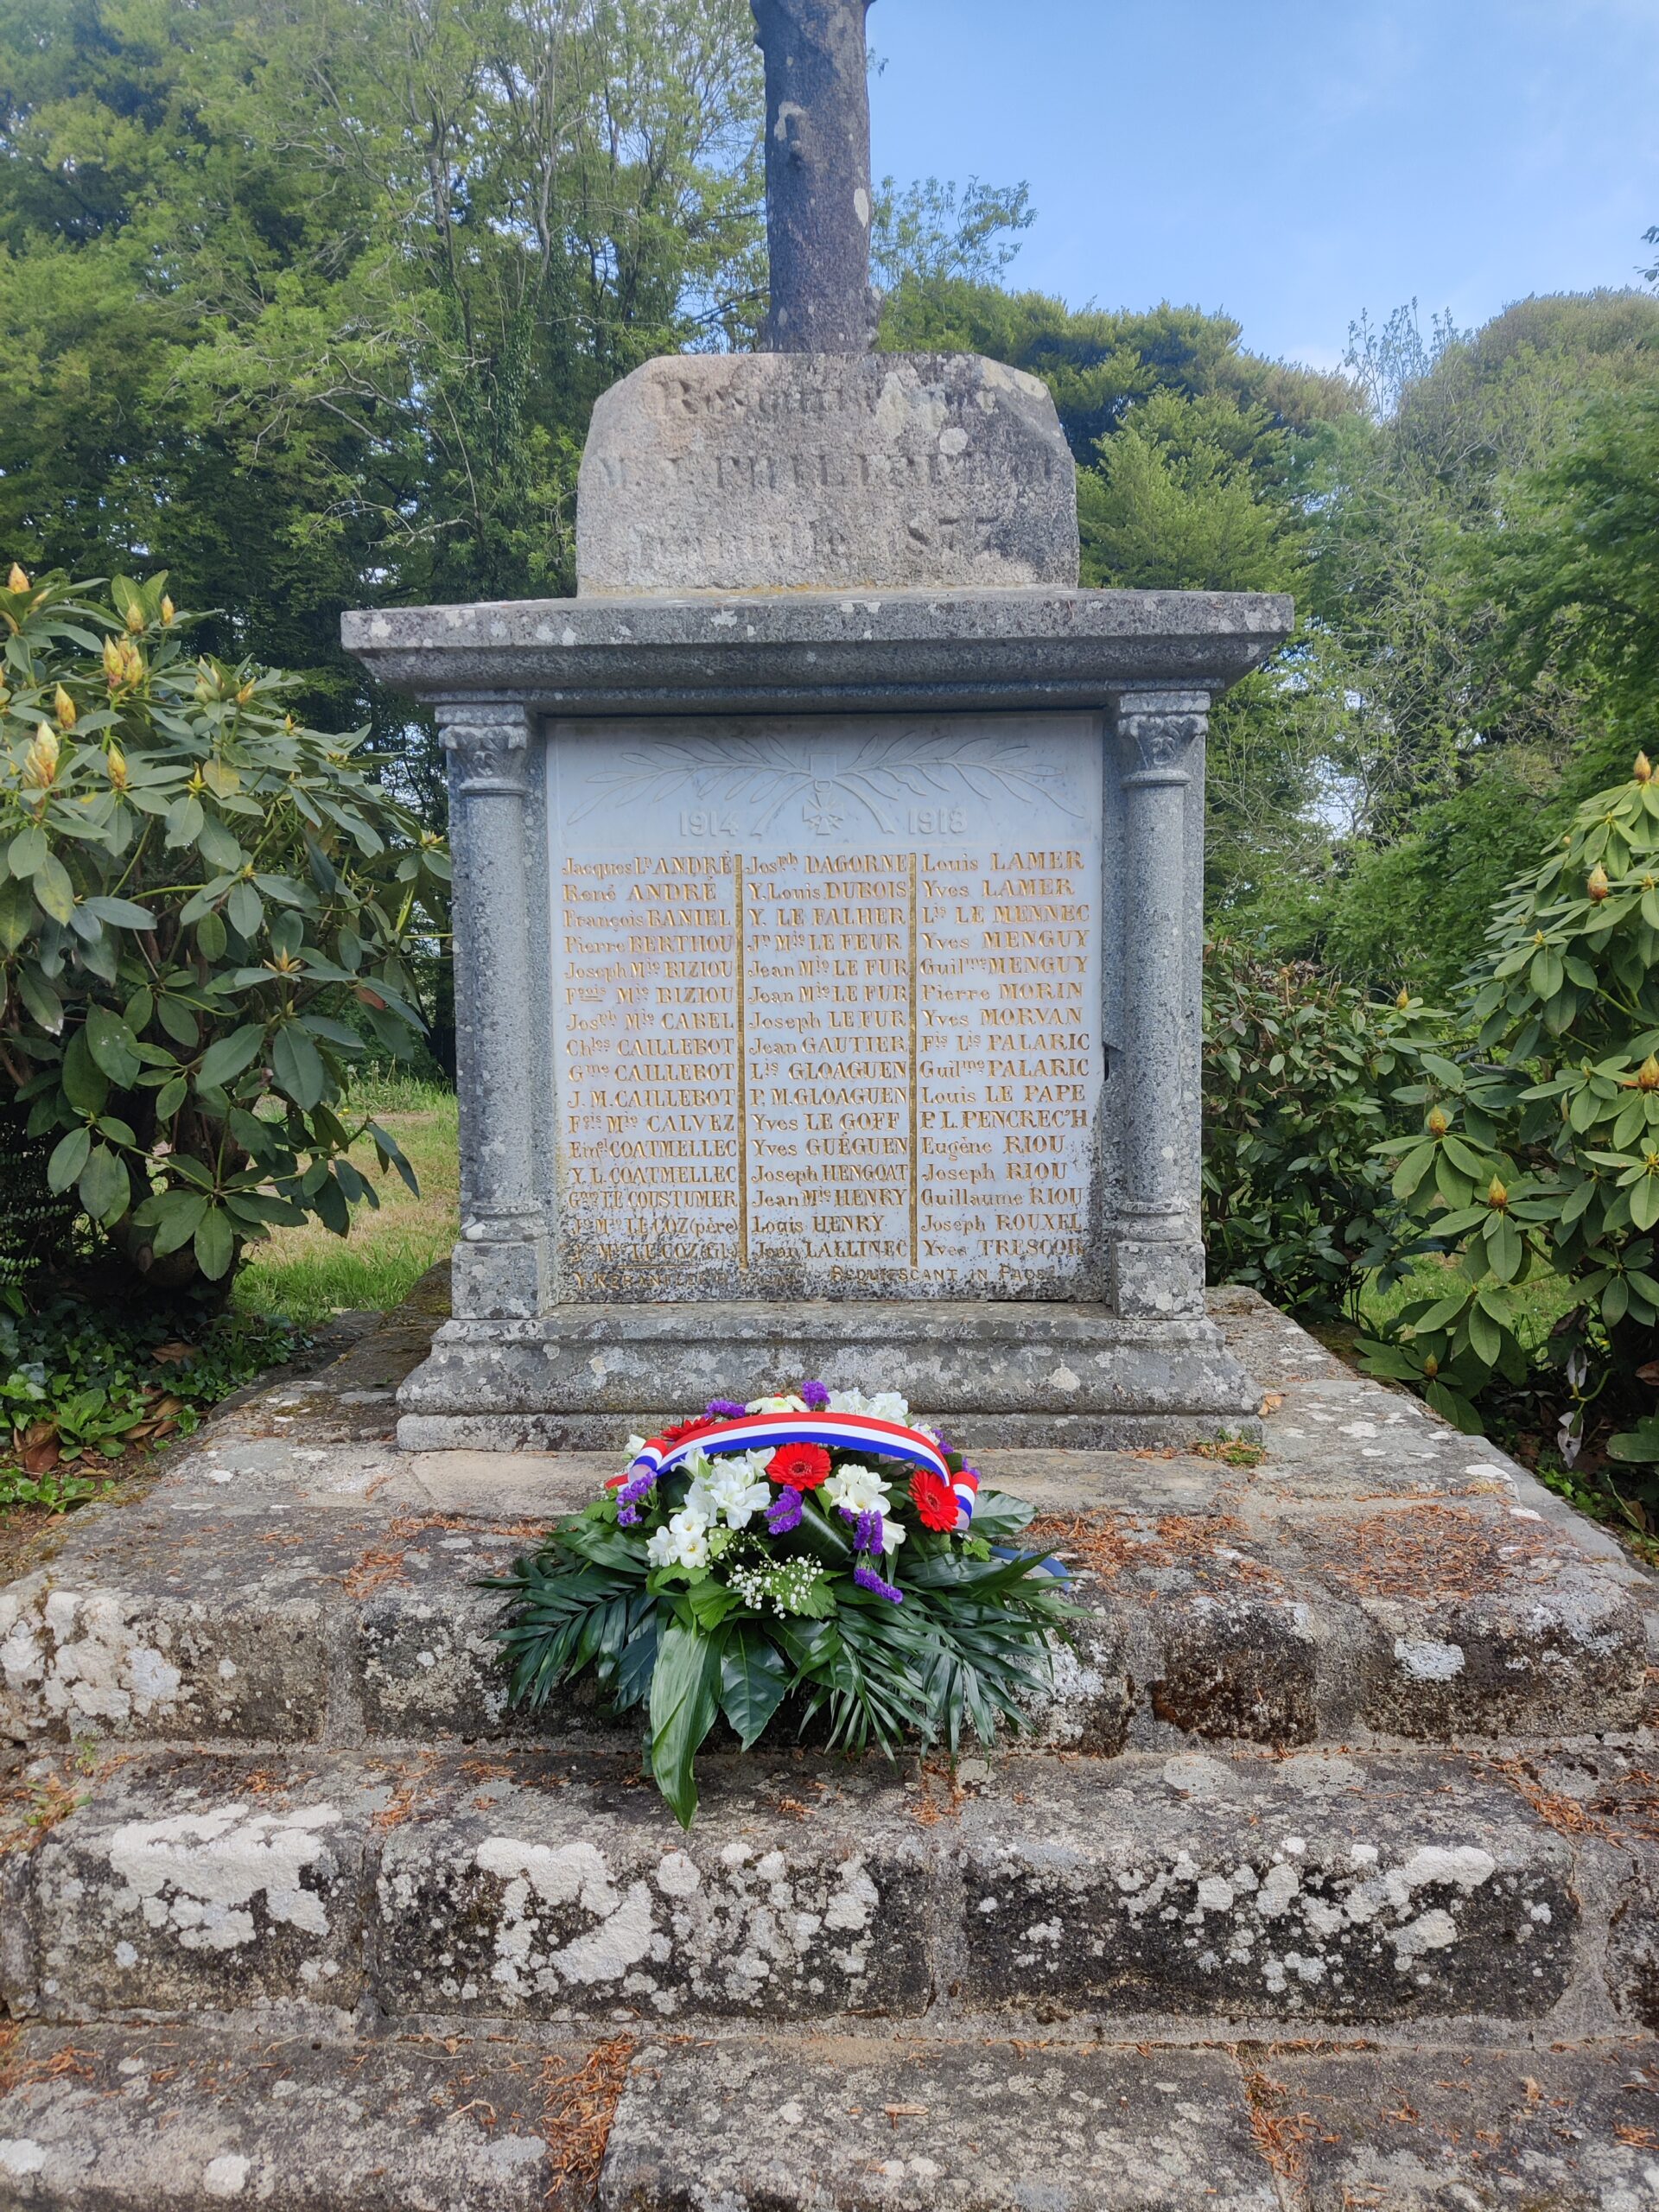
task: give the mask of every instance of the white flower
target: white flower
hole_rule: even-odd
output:
[[[752,1414],[764,1414],[789,1412],[804,1413],[808,1410],[804,1400],[797,1396],[788,1395],[775,1395],[759,1399],[746,1405],[746,1412]]]
[[[666,1527],[655,1532],[647,1544],[647,1555],[653,1567],[674,1566],[693,1570],[707,1566],[709,1556],[707,1533],[710,1524],[708,1516],[692,1508],[688,1498],[687,1506],[671,1518]]]
[[[830,1402],[830,1411],[858,1414],[904,1425],[908,1421],[909,1402],[897,1393],[885,1392],[868,1396],[860,1390],[831,1393]]]
[[[753,1453],[723,1458],[702,1486],[713,1508],[733,1530],[745,1528],[754,1513],[764,1510],[772,1496],[770,1483],[757,1478]]]
[[[884,1550],[890,1556],[906,1539],[907,1531],[892,1517],[885,1517],[883,1526]]]
[[[890,1486],[888,1480],[871,1469],[857,1463],[846,1463],[836,1470],[823,1486],[822,1493],[829,1506],[845,1509],[855,1513],[879,1510],[885,1515],[888,1510]]]

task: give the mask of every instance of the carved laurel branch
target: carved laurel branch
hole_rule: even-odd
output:
[[[569,817],[574,823],[619,796],[652,801],[690,786],[699,799],[749,803],[764,810],[754,829],[764,831],[791,796],[834,790],[861,804],[885,832],[894,829],[880,810],[908,795],[922,798],[965,791],[977,798],[1026,804],[1046,801],[1067,817],[1077,817],[1055,764],[1030,760],[1024,741],[993,738],[926,737],[912,734],[868,740],[845,764],[831,768],[813,753],[780,740],[670,740],[624,755],[620,764],[597,778],[594,796]]]

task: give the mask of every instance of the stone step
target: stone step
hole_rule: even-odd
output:
[[[572,2212],[592,2203],[607,2133],[626,2074],[631,2048],[625,2040],[563,2046],[500,2038],[411,2037],[369,2041],[253,2027],[179,2025],[27,2031],[0,2053],[0,2206],[98,2212],[219,2212],[236,2203],[279,2212]]]
[[[1552,2212],[1636,2212],[1653,2201],[1659,2169],[1656,2045],[1613,2038],[1538,2048],[1192,2047],[904,2033],[612,2038],[594,2045],[497,2037],[337,2037],[197,2024],[28,2030],[0,2050],[0,2205],[54,2212],[213,2212],[238,2202],[281,2212],[1005,2212],[1013,2206],[1056,2212],[1445,2212],[1448,2207],[1548,2206]]]
[[[683,1836],[633,1761],[615,1755],[496,1751],[472,1757],[135,1755],[40,1794],[41,1815],[0,1864],[0,1993],[13,2017],[61,2020],[300,2007],[336,2028],[353,2018],[654,2028],[745,2021],[1006,2023],[1005,2033],[1071,2022],[1122,2039],[1202,2022],[1240,2035],[1339,2023],[1391,2032],[1471,2018],[1555,2037],[1659,2026],[1659,1970],[1651,1925],[1659,1885],[1659,1813],[1652,1777],[1619,1753],[1540,1769],[1451,1754],[1057,1757],[944,1770],[798,1758],[709,1759],[697,1825]]]
[[[1222,1495],[1224,1465],[1154,1461],[1110,1509],[1067,1469],[1073,1504],[1041,1514],[1033,1532],[1069,1561],[1087,1621],[1059,1666],[1057,1699],[1041,1719],[1041,1740],[1096,1752],[1234,1741],[1287,1748],[1322,1742],[1580,1737],[1633,1729],[1649,1712],[1649,1585],[1623,1563],[1584,1549],[1572,1532],[1490,1494],[1320,1505]],[[426,1744],[441,1738],[564,1738],[606,1729],[585,1684],[563,1691],[535,1719],[507,1713],[495,1630],[502,1600],[479,1583],[534,1543],[545,1522],[445,1511],[233,1513],[186,1518],[161,1502],[131,1510],[102,1549],[90,1545],[0,1592],[0,1733],[24,1744],[82,1738],[217,1744]]]
[[[1637,1729],[1649,1720],[1659,1639],[1659,1590],[1618,1548],[1489,1445],[1459,1435],[1413,1400],[1351,1375],[1300,1328],[1247,1292],[1211,1300],[1234,1351],[1265,1382],[1264,1452],[1217,1443],[1179,1452],[999,1451],[987,1460],[988,1478],[1033,1503],[1038,1536],[1069,1559],[1089,1618],[1041,1730],[1049,1745],[1094,1752],[1251,1744],[1279,1748],[1515,1739],[1532,1746]],[[433,1317],[416,1304],[392,1315],[322,1372],[248,1396],[176,1454],[143,1503],[74,1516],[44,1567],[0,1592],[0,1738],[33,1746],[81,1740],[275,1747],[603,1739],[603,1726],[580,1688],[530,1724],[505,1714],[493,1629],[499,1601],[477,1586],[614,1471],[615,1454],[406,1453],[391,1445],[394,1388],[429,1337]]]

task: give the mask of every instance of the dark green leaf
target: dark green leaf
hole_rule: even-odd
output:
[[[162,1027],[175,1041],[194,1050],[200,1037],[200,1026],[194,1012],[188,1004],[175,996],[163,995],[158,1003],[156,1011]]]
[[[101,1144],[93,1147],[79,1179],[79,1195],[82,1207],[92,1220],[103,1224],[119,1217],[127,1209],[130,1200],[130,1189],[126,1166],[106,1147]]]
[[[720,1699],[721,1709],[746,1751],[760,1738],[787,1692],[791,1671],[762,1629],[753,1623],[738,1623],[728,1629],[721,1649]]]
[[[716,1718],[721,1678],[721,1639],[690,1630],[677,1621],[670,1621],[659,1636],[650,1699],[650,1757],[653,1779],[683,1828],[690,1827],[698,1802],[694,1768],[695,1756]]]
[[[271,1069],[276,1085],[303,1111],[308,1111],[321,1104],[327,1084],[327,1074],[321,1058],[310,1037],[297,1023],[289,1022],[276,1030],[271,1044]]]
[[[93,1115],[101,1112],[108,1100],[109,1081],[92,1057],[84,1027],[73,1034],[64,1051],[60,1078],[67,1098],[78,1113]]]
[[[231,925],[244,938],[251,941],[257,935],[264,921],[264,909],[258,894],[251,884],[240,880],[232,887],[226,902],[226,912]]]
[[[86,1163],[91,1147],[91,1133],[85,1126],[71,1131],[62,1138],[54,1150],[48,1162],[48,1183],[52,1191],[62,1192],[76,1182]]]
[[[156,927],[156,916],[151,911],[129,899],[100,894],[88,897],[84,902],[85,910],[109,926],[148,930]]]
[[[207,1279],[215,1281],[226,1274],[231,1266],[234,1252],[234,1230],[230,1216],[219,1207],[206,1211],[194,1234],[194,1256],[202,1273]]]
[[[73,886],[67,870],[54,855],[48,854],[35,869],[32,880],[34,894],[41,907],[54,920],[67,925],[75,911]]]
[[[119,1088],[130,1087],[138,1075],[141,1065],[136,1049],[137,1041],[123,1020],[111,1009],[95,1002],[87,1007],[85,1028],[87,1047],[96,1065]]]
[[[10,957],[24,941],[33,925],[35,909],[33,899],[25,883],[9,877],[0,887],[0,957]]]
[[[200,801],[194,793],[187,792],[171,804],[167,811],[165,841],[168,849],[191,845],[199,836],[204,824],[205,816]]]
[[[51,1035],[59,1035],[63,1028],[64,1011],[61,1001],[31,963],[25,963],[16,971],[17,989],[24,1005],[38,1026]],[[101,1096],[96,1103],[102,1105]]]
[[[196,1077],[198,1088],[220,1088],[247,1069],[259,1053],[266,1034],[263,1024],[248,1024],[213,1042],[203,1055]]]

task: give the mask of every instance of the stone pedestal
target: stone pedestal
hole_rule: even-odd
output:
[[[401,1440],[415,1447],[599,1445],[704,1402],[808,1372],[835,1384],[898,1387],[969,1444],[1176,1440],[1249,1421],[1256,1394],[1205,1315],[1198,1224],[1198,1020],[1203,741],[1210,700],[1269,654],[1290,621],[1279,598],[1009,588],[688,593],[351,615],[346,641],[378,673],[436,706],[450,759],[454,805],[463,1210],[454,1319],[401,1394]]]

